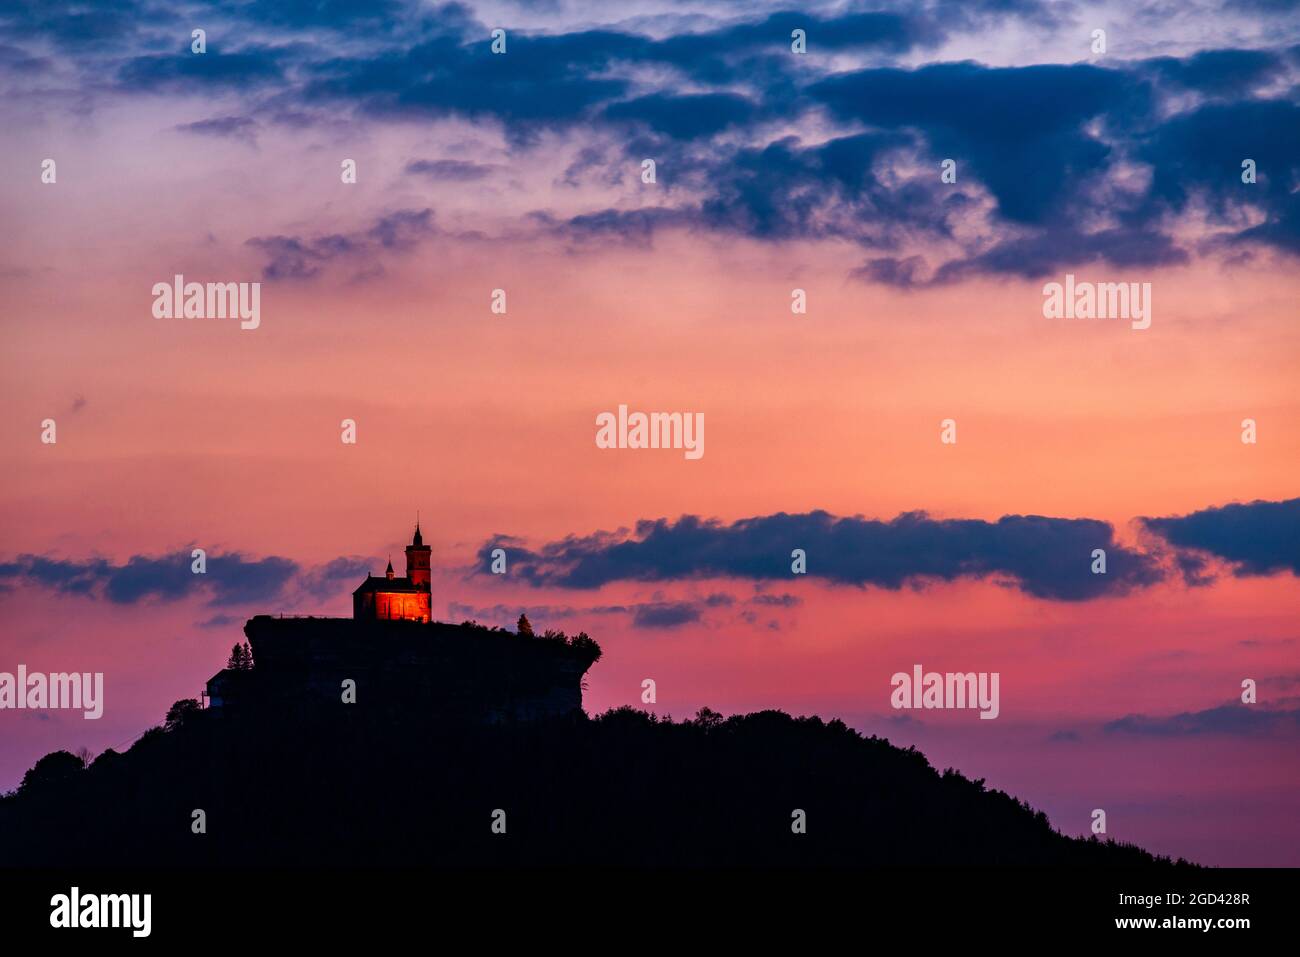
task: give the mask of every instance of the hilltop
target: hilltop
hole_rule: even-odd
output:
[[[265,866],[289,864],[332,866],[689,866],[1060,865],[1072,867],[1170,865],[1135,846],[1062,836],[1028,805],[950,770],[939,774],[920,752],[861,735],[842,723],[769,711],[725,718],[704,708],[693,720],[675,722],[624,707],[591,719],[582,714],[526,723],[459,725],[415,712],[400,720],[362,701],[308,715],[297,709],[269,723],[265,714],[174,708],[166,728],[151,729],[125,753],[105,752],[88,765],[62,751],[38,761],[17,792],[0,800],[0,866]],[[794,811],[806,814],[806,834],[792,833]],[[194,810],[203,810],[207,833],[193,834]],[[496,811],[504,811],[505,834],[492,833]]]

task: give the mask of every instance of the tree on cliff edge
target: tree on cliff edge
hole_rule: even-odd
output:
[[[226,666],[227,669],[240,671],[249,670],[253,667],[251,651],[247,642],[241,644],[236,643],[233,647],[231,654]]]

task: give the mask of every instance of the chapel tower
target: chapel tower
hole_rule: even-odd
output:
[[[406,576],[414,586],[427,592],[431,590],[431,580],[430,565],[431,547],[424,545],[419,525],[418,519],[412,543],[406,547]]]
[[[353,592],[353,614],[355,619],[401,620],[427,622],[431,621],[431,547],[424,545],[417,519],[413,541],[406,549],[406,576],[397,578],[390,560],[383,577],[367,575],[366,580]]]

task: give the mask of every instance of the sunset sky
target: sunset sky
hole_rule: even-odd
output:
[[[1028,801],[1065,833],[1087,835],[1093,808],[1106,809],[1108,836],[1207,864],[1300,866],[1300,332],[1300,19],[1286,4],[965,2],[803,4],[520,2],[93,2],[8,5],[0,15],[0,304],[0,448],[0,670],[104,672],[105,713],[0,711],[0,791],[50,750],[122,748],[221,668],[247,617],[259,613],[350,615],[350,591],[409,543],[417,512],[433,557],[434,617],[589,632],[605,651],[588,676],[587,712],[630,704],[678,717],[769,709],[839,718]],[[913,668],[1000,673],[1001,715],[890,709],[890,676]],[[597,448],[595,416],[622,406],[705,414],[705,453]],[[152,287],[179,274],[195,282],[261,282],[261,321],[154,318]],[[1044,319],[1043,285],[1077,280],[1152,284],[1152,321]],[[487,554],[505,547],[509,573],[490,575]],[[208,575],[190,574],[190,549],[208,550]],[[1107,550],[1107,575],[1091,574],[1093,548]],[[807,575],[790,573],[794,548],[807,551]],[[1241,704],[1242,680],[1258,682],[1258,703]],[[792,290],[806,291],[807,314],[791,313]],[[657,703],[641,704],[644,678],[657,682]],[[356,445],[340,441],[342,420],[356,421]],[[955,420],[957,443],[940,442],[942,420]]]

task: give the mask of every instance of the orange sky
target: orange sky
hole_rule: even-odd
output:
[[[1297,697],[1297,579],[1285,573],[1191,588],[1174,579],[1125,597],[1057,603],[970,579],[895,592],[790,580],[763,585],[800,602],[744,621],[756,584],[733,580],[613,584],[591,593],[467,575],[477,549],[498,533],[534,544],[688,514],[724,520],[815,509],[885,519],[916,508],[947,519],[1026,514],[1103,519],[1132,543],[1132,519],[1297,495],[1300,343],[1295,264],[1263,251],[1249,258],[1208,251],[1185,266],[1120,272],[1082,265],[1078,277],[1152,283],[1153,325],[1043,319],[1041,281],[978,279],[910,293],[850,278],[864,251],[832,240],[771,244],[680,229],[649,241],[570,243],[526,217],[634,200],[637,186],[561,184],[576,145],[550,133],[525,157],[468,121],[264,132],[256,146],[180,136],[174,126],[225,104],[171,96],[137,109],[104,108],[63,126],[27,117],[0,159],[0,207],[10,238],[0,262],[1,564],[27,553],[77,561],[163,555],[194,546],[320,565],[342,555],[399,559],[418,508],[435,559],[434,615],[504,607],[489,624],[509,624],[522,608],[570,609],[534,625],[592,632],[606,652],[589,677],[588,711],[639,702],[643,678],[659,682],[658,710],[684,718],[705,704],[725,713],[771,707],[843,718],[1041,806],[1064,832],[1085,834],[1091,807],[1109,807],[1114,836],[1214,864],[1300,864],[1294,796],[1300,781],[1293,740],[1125,738],[1101,727],[1122,716],[1192,713],[1234,701],[1243,677],[1259,679],[1262,704],[1294,707]],[[109,703],[100,723],[62,715],[0,715],[0,788],[12,787],[41,754],[60,747],[122,745],[219,669],[247,613],[289,611],[348,614],[346,589],[319,606],[212,608],[200,597],[125,605],[18,586],[1,594],[0,669],[104,670]],[[242,332],[234,322],[153,319],[151,287],[179,272],[194,281],[257,281],[266,262],[250,237],[358,235],[380,211],[432,208],[437,233],[405,250],[374,250],[361,267],[330,262],[314,280],[263,281],[261,328]],[[888,706],[889,674],[912,666],[1002,674],[1003,715],[993,723],[945,713],[901,723]],[[707,451],[697,462],[676,451],[601,451],[594,443],[596,414],[618,408],[705,413]],[[736,604],[675,629],[640,629],[600,607],[697,598],[729,594]],[[400,175],[405,163],[437,147],[505,170],[486,182],[433,187]],[[59,157],[59,184],[39,187],[34,172],[45,155]],[[339,158],[358,159],[358,185],[339,184]],[[793,288],[808,291],[808,315],[789,313]],[[493,288],[508,292],[507,315],[488,311]],[[1258,421],[1258,444],[1240,442],[1242,419]],[[944,418],[957,420],[957,445],[939,443]],[[342,419],[357,421],[358,444],[340,443]],[[45,418],[57,420],[58,444],[40,443]]]

